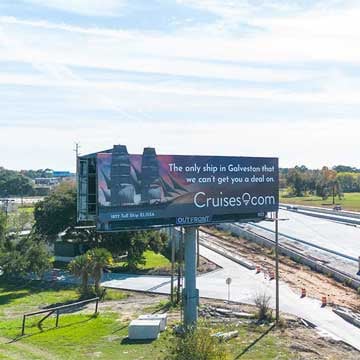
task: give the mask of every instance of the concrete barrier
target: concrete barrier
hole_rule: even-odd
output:
[[[279,232],[279,236],[281,236],[287,239],[293,240],[295,241],[306,245],[323,251],[329,253],[348,259],[353,261],[357,261],[357,259],[356,258],[339,252],[334,250],[329,249],[324,247],[295,237]],[[275,231],[269,229],[263,226],[256,224],[252,224],[253,227],[275,234]]]
[[[355,313],[349,309],[348,309],[340,307],[333,309],[334,313],[335,313],[342,318],[355,326],[359,327],[360,329],[360,315],[359,313]]]
[[[128,336],[130,340],[152,340],[157,339],[158,336],[160,332],[160,325],[161,321],[159,320],[134,320],[129,324],[128,331]]]
[[[226,250],[219,246],[215,245],[208,241],[200,238],[200,244],[205,247],[229,259],[249,269],[250,270],[255,270],[255,265],[250,261],[236,254],[230,252]]]
[[[334,209],[316,207],[306,206],[301,205],[293,204],[280,203],[280,207],[285,210],[292,211],[292,210],[287,208],[290,206],[294,206],[299,210],[322,213],[326,214],[342,216],[342,217],[359,218],[360,220],[360,213],[358,212],[353,212],[344,210],[338,211],[332,210]]]
[[[360,219],[343,216],[339,214],[335,213],[330,215],[331,214],[327,214],[302,210],[295,211],[300,214],[314,217],[324,219],[336,221],[343,223],[355,225],[360,225]]]
[[[343,283],[346,282],[348,286],[349,286],[357,290],[360,286],[360,280],[355,278],[350,275],[328,266],[320,263],[315,260],[308,257],[299,252],[288,248],[280,244],[278,247],[280,255],[281,254],[289,257],[293,260],[297,262],[308,266],[312,269],[330,276],[336,280]],[[218,229],[219,228],[223,230],[228,231],[235,235],[269,248],[274,248],[275,244],[274,241],[260,235],[256,234],[250,230],[244,229],[238,225],[229,223],[228,223],[218,225]]]
[[[146,314],[144,315],[140,315],[138,318],[138,320],[159,320],[160,322],[160,331],[164,331],[166,330],[167,322],[167,314]]]

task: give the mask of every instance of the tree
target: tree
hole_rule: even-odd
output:
[[[34,215],[35,219],[35,231],[47,238],[47,240],[53,241],[59,233],[70,227],[75,226],[76,222],[76,189],[73,183],[64,182],[57,187],[49,196],[35,205]]]
[[[26,177],[15,171],[0,168],[0,196],[4,197],[12,195],[15,196],[23,196],[32,195],[34,192],[34,188],[32,183],[30,179]]]
[[[85,295],[88,293],[89,287],[88,285],[89,277],[91,273],[91,268],[92,264],[91,263],[90,258],[91,257],[86,254],[85,254],[78,256],[69,263],[68,268],[70,272],[71,273],[76,277],[80,278],[81,280],[81,285],[80,292]]]
[[[322,197],[323,199],[327,199],[331,194],[333,197],[333,203],[335,203],[335,195],[341,195],[341,191],[339,183],[337,179],[337,175],[336,171],[332,170],[325,166],[324,166],[320,172],[321,176],[318,183],[317,184],[317,195]]]
[[[97,233],[95,228],[75,228],[76,222],[76,192],[75,185],[64,183],[59,186],[44,200],[36,204],[34,213],[35,219],[35,231],[43,236],[49,241],[54,241],[59,233],[66,230],[63,240],[69,239],[86,245],[90,248],[102,247],[110,251],[114,257],[120,255],[127,254],[128,266],[129,270],[135,270],[139,264],[144,264],[145,260],[143,254],[148,248],[156,252],[161,252],[167,241],[166,235],[156,231],[137,231],[102,234]]]
[[[43,276],[44,273],[51,268],[50,255],[47,247],[44,241],[35,234],[20,237],[18,234],[7,234],[0,246],[0,267],[4,273],[4,276],[9,277],[23,276],[32,273],[39,277]]]
[[[143,255],[146,250],[150,249],[157,253],[162,252],[166,245],[168,240],[166,234],[161,232],[152,230],[144,231],[133,231],[114,233],[97,233],[95,228],[89,228],[81,229],[69,228],[66,232],[64,239],[71,239],[85,245],[90,248],[102,247],[108,250],[112,255],[115,258],[120,255],[127,254],[127,266],[130,271],[136,270],[138,265],[146,263]]]
[[[100,293],[100,283],[103,273],[103,268],[106,266],[111,265],[113,261],[111,253],[107,250],[103,248],[96,248],[88,251],[85,255],[90,258],[91,274],[94,280],[95,288],[95,292],[99,297]]]
[[[46,168],[48,169],[29,170],[21,170],[20,173],[21,174],[31,179],[42,178],[49,178],[53,176],[53,170]]]
[[[306,188],[306,185],[304,172],[297,168],[293,168],[295,169],[290,169],[286,177],[287,183],[292,189],[293,194],[296,196],[303,196]]]
[[[334,166],[333,169],[335,171],[338,173],[345,173],[343,172],[351,173],[355,173],[360,172],[360,169],[358,169],[355,167],[348,166],[344,165],[336,165],[338,166]]]
[[[78,256],[70,262],[68,267],[70,272],[77,277],[81,278],[81,293],[84,295],[88,294],[89,287],[88,284],[89,278],[92,277],[94,281],[95,289],[95,293],[99,296],[101,291],[100,286],[101,279],[103,274],[103,269],[104,267],[112,264],[112,257],[111,253],[107,250],[103,248],[93,248],[95,249],[88,250],[85,254]]]
[[[6,229],[7,225],[6,216],[4,212],[0,209],[0,244],[2,243],[5,237],[6,233]]]
[[[26,271],[34,274],[39,277],[42,277],[45,272],[51,269],[52,265],[49,251],[47,246],[44,241],[35,241],[34,236],[29,239],[31,239],[31,245],[29,242],[29,246],[26,252],[26,258],[28,263]]]
[[[347,172],[337,173],[337,179],[341,188],[344,192],[360,192],[360,174],[351,172],[349,173]]]
[[[13,212],[8,215],[8,227],[9,231],[19,234],[27,229],[31,229],[33,225],[34,219],[33,213],[28,211],[15,211],[17,212]]]
[[[140,231],[122,232],[114,234],[102,234],[98,240],[99,246],[103,247],[111,251],[113,255],[127,253],[127,264],[129,271],[133,271],[137,269],[137,266],[145,264],[144,252],[149,249],[157,253],[161,252],[167,244],[167,235],[158,231],[150,230],[146,231]]]

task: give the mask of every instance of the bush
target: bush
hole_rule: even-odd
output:
[[[278,322],[278,326],[282,332],[283,331],[285,330],[287,326],[287,321],[283,318],[281,316]]]
[[[199,324],[197,328],[193,328],[189,330],[175,339],[168,349],[168,353],[165,359],[168,360],[225,360],[230,359],[229,354],[224,344],[219,342],[217,338],[211,336],[211,331],[209,327],[206,323]]]
[[[271,321],[272,319],[272,310],[271,310],[269,305],[270,303],[271,297],[265,293],[263,293],[255,296],[254,301],[258,309],[257,317],[259,321]]]

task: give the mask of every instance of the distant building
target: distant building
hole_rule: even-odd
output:
[[[53,177],[49,178],[35,178],[34,183],[35,181],[35,185],[50,186],[50,187],[58,184],[61,181],[57,178]]]

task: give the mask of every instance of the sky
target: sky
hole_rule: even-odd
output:
[[[10,169],[49,168],[57,170],[75,170],[74,143],[80,143],[80,153],[85,154],[110,148],[115,144],[126,144],[130,153],[142,153],[144,146],[154,146],[159,154],[183,154],[279,157],[282,168],[303,164],[312,168],[342,164],[360,167],[360,1],[355,0],[56,0],[0,0],[0,165]]]

